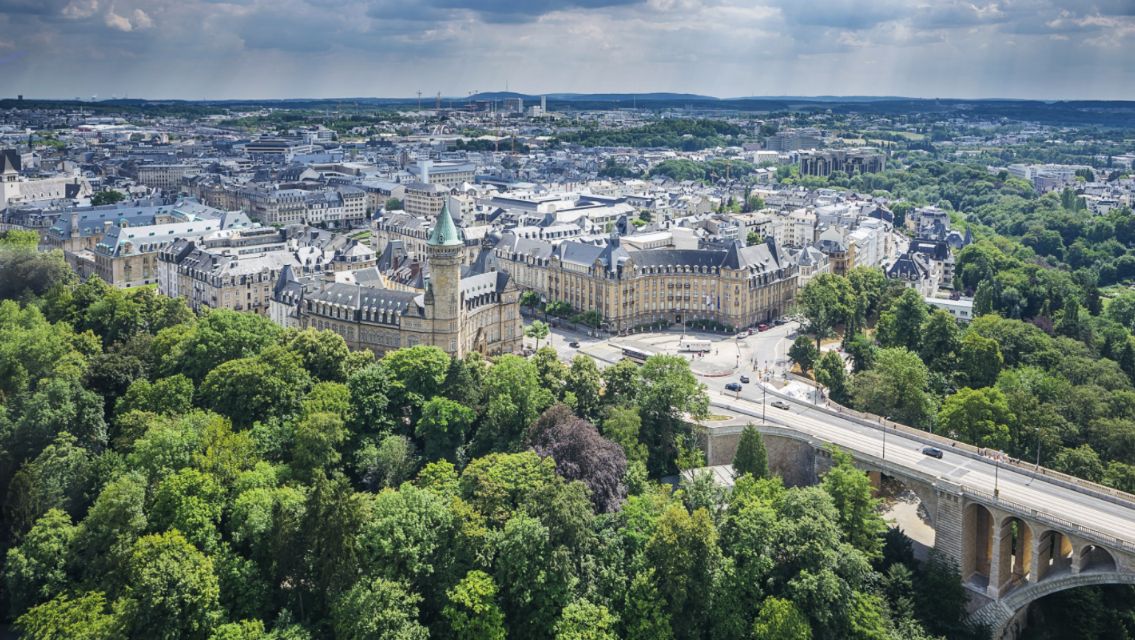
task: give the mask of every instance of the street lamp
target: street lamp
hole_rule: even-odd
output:
[[[891,417],[884,417],[882,420],[882,430],[883,434],[882,445],[882,459],[885,463],[886,447],[886,442],[887,428],[886,423]]]
[[[995,476],[994,497],[995,499],[999,498],[999,451],[997,456],[996,454],[994,458],[995,472]]]
[[[767,408],[767,387],[764,380],[762,380],[762,423],[767,424],[766,414]]]

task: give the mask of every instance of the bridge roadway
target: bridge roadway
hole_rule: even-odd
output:
[[[900,473],[905,470],[919,476],[930,476],[940,481],[992,496],[998,488],[1000,500],[1035,510],[1038,514],[1083,527],[1135,546],[1135,504],[1118,500],[1112,501],[1038,477],[1019,472],[1009,465],[988,458],[976,457],[939,445],[945,454],[941,460],[922,454],[924,443],[907,434],[887,427],[885,465]],[[764,413],[766,422],[784,426],[867,457],[883,458],[884,429],[879,425],[870,426],[854,418],[832,415],[814,406],[769,393]],[[712,406],[751,416],[759,423],[762,415],[761,386],[745,385],[740,395],[724,391],[724,384],[735,378],[704,379]],[[778,398],[789,403],[788,410],[775,408],[770,404]]]

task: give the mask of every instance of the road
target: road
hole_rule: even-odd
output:
[[[864,425],[858,421],[828,414],[801,402],[790,401],[788,410],[776,409],[769,405],[765,410],[767,423],[782,425],[849,450],[884,459],[886,464],[922,473],[944,481],[990,494],[998,490],[1000,499],[1028,506],[1039,512],[1091,528],[1110,536],[1135,543],[1135,505],[1118,504],[1018,472],[1005,464],[982,458],[975,458],[945,449],[941,460],[922,454],[923,444],[901,432]],[[762,412],[761,391],[755,386],[745,388],[740,394],[724,392],[725,381],[706,380],[712,405],[759,418]]]
[[[778,409],[770,406],[775,397],[769,394],[764,412],[768,423],[781,425],[860,454],[885,459],[885,463],[990,495],[997,492],[1001,500],[1028,506],[1041,514],[1085,526],[1109,536],[1135,544],[1135,505],[1114,502],[1021,473],[1006,464],[962,454],[945,447],[942,460],[923,455],[923,443],[904,433],[865,424],[855,419],[829,414],[806,402],[789,399],[789,410]],[[774,378],[781,375],[788,364],[786,350],[797,328],[793,322],[744,338],[698,335],[716,339],[714,350],[702,357],[691,359],[691,367],[700,374],[714,407],[753,417],[758,423],[762,415],[762,394],[757,372],[767,370]],[[602,367],[621,358],[620,344],[646,345],[661,353],[673,353],[680,335],[676,332],[649,334],[607,340],[559,330],[552,344],[566,361],[580,352],[592,356]],[[725,391],[724,384],[738,380],[741,373],[750,375],[755,384],[745,385],[739,394]]]

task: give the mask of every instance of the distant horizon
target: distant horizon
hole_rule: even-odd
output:
[[[1135,102],[1135,96],[1128,98],[1063,97],[1057,98],[998,96],[981,97],[942,95],[929,96],[852,94],[799,94],[726,96],[680,91],[650,91],[630,92],[608,91],[553,91],[540,93],[509,90],[483,92],[471,95],[441,94],[441,100],[453,102],[474,100],[489,96],[507,94],[537,99],[541,97],[559,101],[612,99],[644,97],[648,100],[679,99],[686,97],[697,100],[727,102],[734,101],[765,101],[792,100],[824,102],[948,101],[953,102],[1028,102],[1051,103],[1076,102]],[[19,96],[25,101],[73,102],[93,104],[121,101],[163,102],[168,101],[201,103],[220,102],[284,102],[365,100],[380,101],[418,102],[419,96],[377,95],[358,95],[247,97],[163,97],[122,95],[84,97],[78,96],[43,96],[14,94],[10,96],[0,96],[0,100],[16,100]],[[423,92],[420,98],[423,108],[432,107],[438,97],[437,93],[427,94]]]

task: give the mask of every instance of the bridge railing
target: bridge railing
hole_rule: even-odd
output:
[[[1014,501],[1007,500],[988,492],[961,485],[954,485],[959,487],[962,495],[973,498],[1008,511],[1014,512],[1050,526],[1058,530],[1077,533],[1093,541],[1135,554],[1135,538],[1131,539],[1120,538],[1086,526]]]
[[[1081,490],[1089,494],[1114,503],[1135,506],[1135,495],[1123,491],[1050,469],[1021,463],[1018,459],[1009,458],[1002,463],[1023,475],[1056,483],[1069,488]],[[987,450],[966,443],[886,419],[887,426],[897,432],[927,444],[962,453],[975,458],[990,459],[983,453]],[[845,417],[864,425],[881,429],[883,420],[881,416],[860,412],[830,401],[830,406],[808,403],[807,406],[836,417]],[[759,381],[773,395],[798,402],[799,400],[783,393],[763,381]],[[814,386],[815,382],[794,374],[789,374],[790,378]]]

